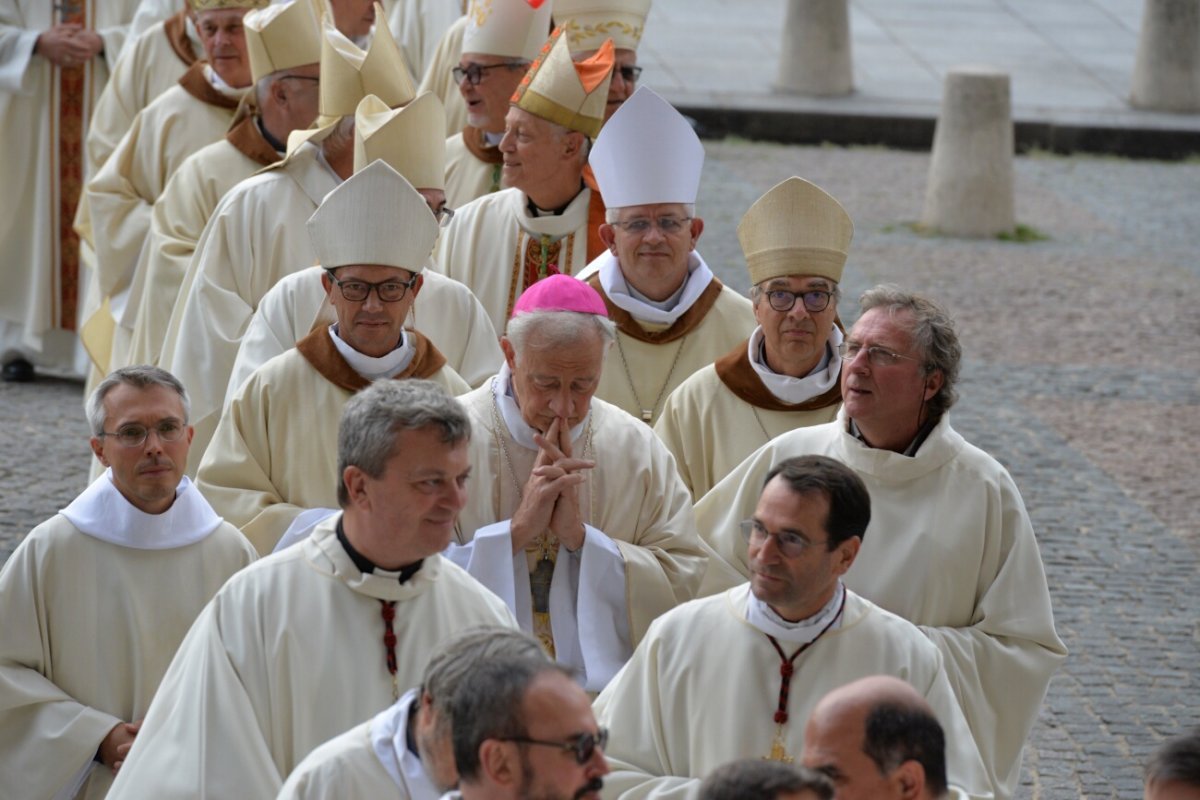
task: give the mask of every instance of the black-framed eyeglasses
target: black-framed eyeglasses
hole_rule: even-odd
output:
[[[465,77],[471,86],[478,86],[483,78],[486,71],[502,67],[511,69],[522,68],[528,66],[522,62],[503,62],[498,64],[486,65],[471,63],[466,67],[456,66],[452,68],[452,73],[455,83],[460,84]]]
[[[609,731],[605,728],[600,728],[596,734],[586,733],[577,736],[566,742],[556,742],[540,740],[524,737],[508,737],[501,740],[527,744],[532,744],[552,747],[572,752],[576,761],[580,765],[585,765],[592,759],[597,749],[603,750],[607,746]]]
[[[351,302],[365,302],[373,289],[376,292],[381,302],[388,303],[397,302],[403,299],[407,291],[415,286],[420,278],[419,273],[406,281],[395,279],[376,283],[368,282],[357,279],[339,279],[332,270],[326,270],[327,275],[333,283],[337,285],[344,299]]]
[[[665,235],[676,235],[694,218],[690,217],[675,218],[667,216],[652,220],[647,218],[637,218],[626,221],[615,221],[608,224],[620,228],[633,235],[645,235],[653,227],[657,227],[659,231]]]
[[[798,298],[803,304],[805,309],[810,313],[818,313],[827,309],[834,295],[832,291],[813,289],[796,292],[784,289],[768,289],[764,293],[771,308],[782,313],[791,312]]]
[[[861,343],[845,339],[837,348],[839,356],[846,361],[853,361],[862,350],[866,349],[868,361],[872,366],[879,367],[894,366],[902,360],[910,360],[920,362],[922,359],[897,353],[876,345],[864,347]]]
[[[745,519],[739,525],[743,538],[750,544],[761,546],[771,537],[775,538],[778,550],[784,557],[793,558],[799,556],[808,548],[823,543],[810,541],[799,534],[791,531],[772,532],[755,519]]]
[[[636,83],[643,71],[643,68],[639,66],[620,66],[615,69],[626,83]]]
[[[147,439],[151,431],[155,432],[162,442],[173,442],[178,440],[183,436],[186,426],[182,421],[175,419],[166,419],[150,427],[137,423],[131,423],[120,427],[117,431],[111,432],[103,431],[98,434],[98,438],[113,437],[121,445],[127,447],[137,447],[142,445]]]

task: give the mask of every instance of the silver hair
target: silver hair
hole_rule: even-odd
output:
[[[609,224],[619,221],[619,215],[622,208],[606,208],[605,215],[605,221]],[[682,204],[685,210],[685,216],[695,219],[696,214],[696,207],[694,203],[686,203]]]
[[[348,401],[341,416],[338,438],[337,496],[341,507],[349,506],[349,494],[341,477],[348,466],[356,466],[372,478],[380,478],[394,452],[398,435],[405,430],[417,430],[432,426],[439,428],[443,443],[456,444],[470,438],[471,430],[470,422],[461,404],[449,395],[437,384],[426,380],[407,379],[377,381]]]
[[[510,320],[505,335],[513,347],[518,363],[525,349],[532,346],[531,339],[536,338],[539,343],[545,342],[554,349],[564,349],[580,343],[590,334],[599,335],[605,355],[616,338],[616,326],[610,319],[598,315],[571,311],[540,310],[520,314]]]
[[[943,377],[943,384],[940,390],[927,404],[929,419],[937,422],[957,401],[956,383],[959,375],[962,352],[952,319],[946,311],[932,299],[891,284],[882,284],[865,291],[859,300],[862,313],[875,308],[883,308],[891,316],[906,312],[912,315],[913,322],[909,332],[914,345],[921,354],[926,375],[940,370]]]
[[[89,397],[85,406],[85,410],[93,436],[99,437],[104,431],[107,414],[104,404],[104,400],[108,393],[119,385],[129,385],[143,390],[153,386],[163,386],[171,389],[179,395],[183,407],[184,423],[187,424],[190,414],[190,399],[184,386],[173,374],[158,367],[147,365],[137,365],[116,370],[103,379]]]
[[[455,635],[441,645],[430,660],[424,672],[421,686],[423,693],[428,695],[439,718],[439,726],[452,724],[451,701],[474,664],[499,659],[529,659],[537,661],[546,660],[547,656],[539,643],[530,635],[518,630],[493,627],[472,627]]]

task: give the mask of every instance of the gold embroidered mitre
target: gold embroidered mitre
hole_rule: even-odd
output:
[[[273,73],[300,66],[320,63],[321,55],[321,33],[310,0],[294,0],[249,12],[243,22],[248,55],[253,78],[255,82]]]
[[[532,61],[537,55],[549,29],[551,17],[551,3],[539,3],[537,7],[526,0],[473,0],[467,12],[467,24],[463,34],[462,53],[483,54]]]
[[[556,23],[565,29],[570,51],[574,54],[598,49],[606,38],[611,38],[617,49],[637,50],[651,5],[651,0],[555,0],[554,15]]]
[[[614,48],[611,40],[606,40],[594,55],[578,62],[572,61],[564,31],[560,25],[552,34],[520,83],[511,100],[513,104],[539,117],[594,138],[598,135],[603,125],[614,60]]]

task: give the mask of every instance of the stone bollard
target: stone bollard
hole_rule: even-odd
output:
[[[1136,61],[1133,74],[1130,102],[1135,108],[1186,113],[1200,112],[1200,0],[1145,0]]]
[[[1014,139],[1010,99],[1010,80],[1008,74],[986,67],[958,67],[949,71],[945,77],[943,103],[936,127],[921,226],[951,236],[986,237],[1013,231],[1015,226],[1013,177]]]
[[[784,27],[777,87],[780,91],[809,96],[839,96],[851,93],[853,88],[850,30],[847,0],[789,0]]]

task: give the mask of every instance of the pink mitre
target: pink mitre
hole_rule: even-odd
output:
[[[589,284],[567,275],[555,274],[538,281],[524,291],[518,299],[513,309],[512,317],[535,311],[568,311],[608,317],[607,311],[602,298]]]

